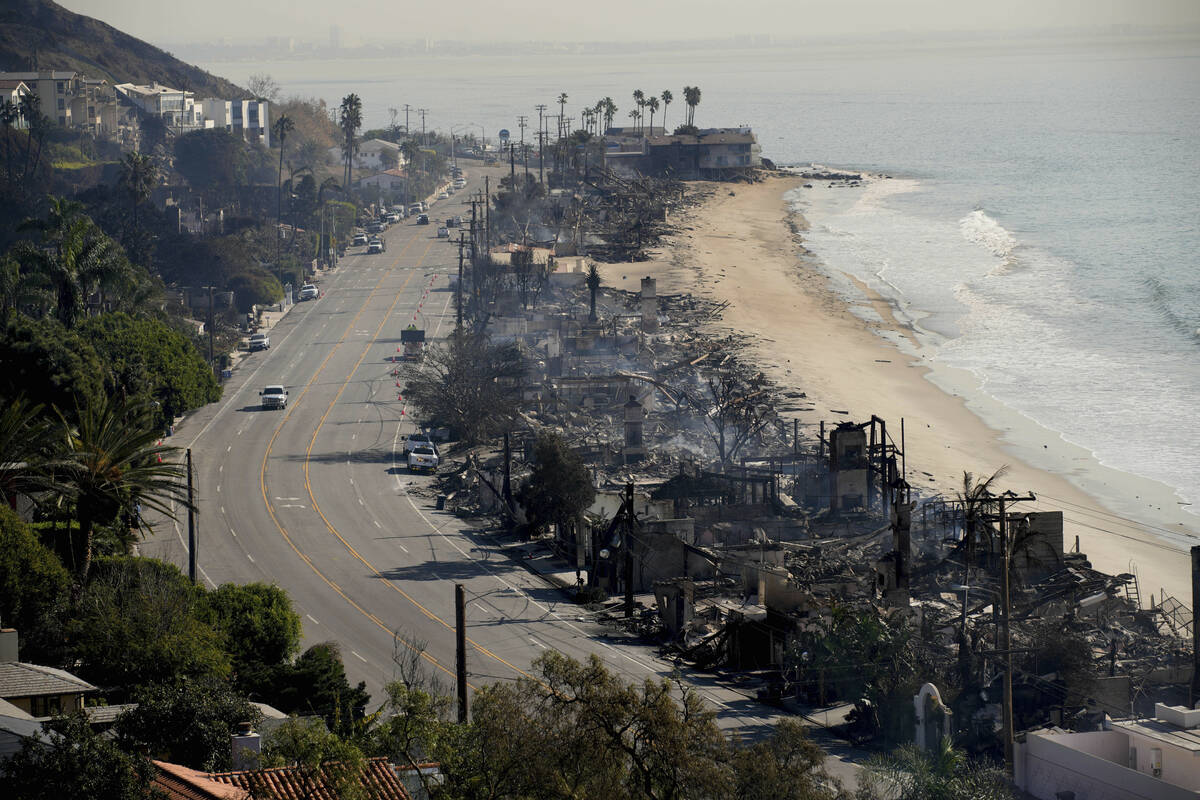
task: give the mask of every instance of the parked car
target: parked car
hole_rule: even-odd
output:
[[[385,252],[385,245],[383,240],[379,238],[374,238],[368,243],[367,254],[377,254]]]
[[[252,352],[260,350],[267,350],[270,346],[270,339],[268,335],[264,333],[256,333],[251,335],[249,342],[249,350]]]
[[[410,205],[408,210],[409,216],[416,215],[421,213],[425,211],[424,204],[420,202],[417,202]]]
[[[355,246],[363,246],[367,245],[368,241],[368,236],[364,233],[356,233],[353,238],[352,245]]]
[[[445,200],[445,199],[449,199],[450,195],[447,191],[443,191],[438,195],[438,199]]]
[[[310,283],[303,285],[299,293],[299,300],[304,301],[318,298],[320,293],[318,287]]]
[[[372,221],[367,224],[366,229],[367,233],[372,234],[380,233],[383,229],[383,225],[377,221]]]
[[[420,471],[427,471],[432,473],[436,471],[440,460],[436,448],[432,446],[421,445],[413,448],[408,455],[408,462],[409,470],[413,472]]]
[[[410,452],[417,447],[421,446],[434,448],[436,451],[436,447],[429,433],[421,432],[416,432],[406,437],[404,441],[404,450],[406,454]]]
[[[437,229],[437,238],[449,238],[449,230],[444,226],[442,226]]]
[[[288,394],[285,388],[281,385],[269,385],[259,392],[260,398],[260,405],[263,410],[274,409],[278,409],[282,410],[286,408],[288,398]]]

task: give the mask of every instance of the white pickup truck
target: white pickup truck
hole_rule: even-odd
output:
[[[285,388],[281,385],[269,385],[259,392],[261,407],[263,410],[276,409],[282,410],[286,408],[288,398],[288,394]]]

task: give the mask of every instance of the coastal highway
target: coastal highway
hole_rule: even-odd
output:
[[[437,224],[452,215],[470,216],[466,197],[482,188],[481,170],[472,169],[467,188],[433,206],[428,227],[405,220],[386,231],[387,251],[372,256],[355,247],[321,281],[322,297],[296,306],[270,330],[272,348],[243,358],[220,402],[199,410],[179,424],[170,444],[192,448],[197,489],[200,577],[208,585],[265,581],[286,589],[302,619],[304,644],[337,641],[351,681],[363,680],[377,703],[384,685],[398,676],[396,658],[413,640],[423,643],[426,669],[446,687],[454,687],[454,584],[466,588],[469,684],[473,687],[530,674],[533,658],[550,648],[580,659],[593,652],[629,681],[673,674],[674,664],[657,658],[654,651],[604,629],[585,611],[498,549],[490,538],[413,493],[431,480],[409,474],[403,463],[403,435],[413,430],[393,372],[401,329],[414,321],[436,340],[452,331],[454,312],[448,278],[457,272],[457,246],[436,238]],[[774,712],[725,681],[704,674],[686,676],[719,713],[722,725],[752,737],[771,724]],[[186,567],[186,519],[164,523],[140,551]],[[283,383],[291,394],[286,411],[260,411],[257,390],[272,383]]]

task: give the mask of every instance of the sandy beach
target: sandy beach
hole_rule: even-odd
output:
[[[746,333],[756,342],[758,363],[782,388],[806,393],[808,405],[784,416],[799,418],[814,434],[819,422],[864,421],[874,414],[888,421],[888,431],[899,440],[900,420],[904,419],[908,480],[915,488],[950,496],[962,486],[964,470],[985,478],[1003,465],[1010,467],[999,488],[1038,495],[1039,502],[1018,506],[1022,510],[1064,510],[1066,549],[1074,548],[1075,536],[1095,567],[1114,574],[1137,570],[1144,605],[1164,591],[1191,606],[1190,569],[1186,546],[1156,534],[1192,531],[1167,487],[1087,462],[1090,454],[1024,418],[977,400],[973,410],[954,389],[954,385],[969,385],[972,375],[939,376],[935,386],[914,333],[896,320],[889,303],[859,285],[882,323],[866,322],[828,288],[828,281],[802,243],[808,223],[788,208],[783,195],[804,182],[796,177],[776,176],[755,184],[706,184],[697,188],[711,193],[705,203],[673,221],[682,227],[647,263],[600,265],[605,285],[637,292],[640,277],[655,276],[659,293],[693,293],[730,303],[714,326]],[[1134,524],[1130,507],[1144,502],[1151,513],[1136,517],[1148,524]],[[1104,502],[1109,484],[1124,502]],[[907,354],[893,342],[904,340]]]

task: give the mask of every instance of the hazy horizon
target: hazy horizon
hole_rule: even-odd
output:
[[[538,0],[511,0],[507,4],[462,0],[449,11],[442,5],[400,7],[371,0],[346,0],[334,8],[314,0],[298,0],[260,5],[221,0],[198,4],[176,0],[64,0],[63,7],[97,19],[147,41],[169,43],[216,41],[247,42],[283,37],[353,46],[393,40],[430,39],[472,42],[505,41],[620,42],[680,41],[750,35],[789,37],[826,37],[941,34],[956,32],[998,33],[1053,29],[1122,26],[1190,29],[1200,26],[1200,3],[1189,0],[1014,0],[1003,3],[966,3],[949,0],[914,0],[901,4],[888,0],[848,0],[835,6],[813,0],[747,0],[734,6],[709,0],[662,0],[652,5],[626,0],[615,0],[595,6]]]

